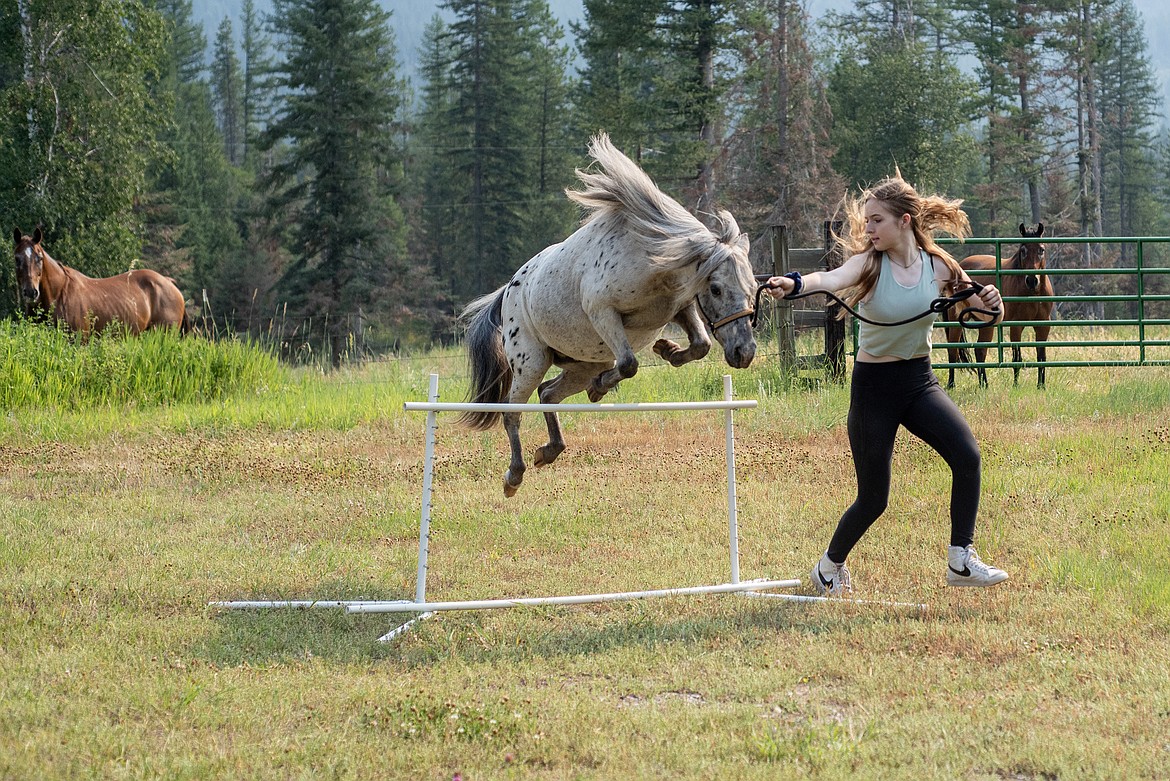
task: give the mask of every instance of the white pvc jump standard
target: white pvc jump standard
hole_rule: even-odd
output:
[[[213,602],[212,606],[231,609],[267,608],[343,608],[349,613],[420,613],[416,617],[378,638],[380,642],[389,642],[410,629],[418,621],[431,617],[440,611],[494,609],[528,606],[585,604],[673,596],[721,593],[761,594],[765,590],[799,587],[800,579],[774,580],[770,579],[740,580],[736,506],[733,410],[757,407],[756,400],[734,400],[730,375],[723,376],[724,396],[723,401],[607,404],[526,404],[439,403],[438,374],[430,374],[428,402],[405,402],[405,411],[427,411],[422,496],[415,600],[364,600],[233,601]],[[545,597],[435,602],[427,603],[425,590],[428,561],[432,502],[436,415],[439,411],[608,412],[715,410],[725,410],[725,424],[730,572],[730,582],[718,585],[681,587],[643,591]]]

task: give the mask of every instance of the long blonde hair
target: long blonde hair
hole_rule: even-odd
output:
[[[846,258],[860,253],[869,252],[858,284],[846,292],[846,299],[851,307],[868,296],[876,284],[880,268],[880,254],[874,250],[866,233],[865,204],[871,199],[879,201],[899,220],[903,214],[910,214],[912,228],[917,244],[930,255],[939,257],[952,271],[951,295],[961,274],[961,269],[954,257],[935,242],[936,233],[945,233],[960,239],[971,236],[971,229],[967,214],[961,209],[962,199],[949,199],[939,195],[921,196],[902,176],[896,168],[894,176],[885,179],[855,197],[845,196],[841,209],[846,219],[845,231],[836,238]]]

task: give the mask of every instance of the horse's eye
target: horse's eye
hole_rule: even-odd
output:
[[[712,295],[717,298],[722,296],[723,292],[722,287],[718,284],[710,286],[710,291]]]

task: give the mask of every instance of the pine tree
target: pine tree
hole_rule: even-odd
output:
[[[272,87],[272,65],[270,57],[270,42],[262,28],[261,20],[255,9],[253,0],[244,0],[241,12],[243,69],[243,126],[246,163],[253,172],[260,169],[255,150],[258,136],[266,126],[271,114],[274,98]]]
[[[331,361],[336,365],[350,349],[349,340],[361,335],[363,317],[393,316],[404,303],[396,284],[408,283],[404,265],[404,223],[394,196],[401,176],[401,157],[393,142],[394,125],[404,87],[396,74],[396,51],[388,15],[374,0],[276,0],[270,21],[284,59],[276,68],[276,85],[285,97],[262,140],[265,150],[287,141],[288,155],[276,161],[266,179],[271,192],[270,206],[284,217],[290,227],[290,248],[293,258],[279,285],[297,315],[324,327]]]
[[[615,144],[643,166],[647,163],[646,156],[657,153],[655,133],[663,111],[655,83],[661,60],[662,41],[658,31],[659,21],[666,9],[666,0],[584,0],[584,21],[574,29],[583,65],[575,102],[578,114],[578,135],[585,137],[601,131],[607,132]]]
[[[1035,31],[1020,24],[1021,5],[1014,0],[958,0],[961,35],[971,44],[978,62],[976,73],[979,84],[977,103],[979,114],[987,121],[981,145],[986,169],[986,181],[974,188],[975,197],[969,207],[982,206],[987,218],[987,235],[999,235],[1003,224],[1010,225],[1009,233],[1014,235],[1016,223],[1023,220],[1020,180],[1035,182],[1028,174],[1037,170],[1038,149],[1025,142],[1043,126],[1035,111],[1024,109],[1034,97],[1030,91],[1020,92],[1021,84],[1035,84],[1040,81],[1039,64],[1034,45]],[[1030,214],[1031,221],[1039,221],[1039,215]]]
[[[236,54],[230,18],[225,18],[217,31],[211,68],[211,80],[217,124],[222,135],[225,153],[232,165],[239,166],[243,164],[245,147],[244,79],[239,60]]]
[[[1128,236],[1145,235],[1158,208],[1153,196],[1155,186],[1156,130],[1160,120],[1157,82],[1152,69],[1143,25],[1131,0],[1121,0],[1112,14],[1103,20],[1102,33],[1105,37],[1104,55],[1098,69],[1100,105],[1102,109],[1103,182],[1106,230],[1115,235]],[[1126,261],[1132,247],[1123,244],[1121,260]]]
[[[558,176],[552,169],[560,167],[556,142],[566,118],[557,116],[564,89],[563,58],[548,46],[559,37],[545,0],[448,0],[444,5],[455,18],[430,37],[424,67],[427,75],[424,129],[431,146],[448,151],[424,206],[432,217],[454,208],[454,219],[428,237],[439,253],[432,260],[440,266],[456,300],[464,301],[507,281],[516,268],[542,247],[549,233],[542,205],[551,202],[548,191]]]
[[[570,135],[570,86],[566,76],[570,66],[570,48],[563,43],[564,31],[556,22],[544,0],[531,1],[527,14],[530,28],[528,36],[532,41],[533,78],[529,88],[531,92],[529,127],[533,130],[534,178],[530,185],[532,202],[522,254],[532,255],[547,246],[560,241],[575,229],[577,210],[564,195],[564,189],[573,183],[577,147]]]
[[[721,96],[726,77],[719,71],[720,53],[730,48],[729,4],[718,0],[585,0],[585,22],[576,28],[584,65],[577,101],[583,127],[591,133],[602,128],[662,186],[698,209],[709,209],[714,195],[715,170],[724,124]]]
[[[441,18],[435,14],[425,29],[420,54],[420,73],[423,80],[422,110],[418,119],[415,188],[420,194],[420,214],[415,232],[422,256],[426,258],[434,276],[450,285],[455,277],[455,248],[450,240],[449,229],[458,224],[460,191],[459,185],[449,165],[449,153],[454,146],[463,143],[461,129],[451,124],[452,110],[456,97],[450,73],[454,57],[446,27]]]

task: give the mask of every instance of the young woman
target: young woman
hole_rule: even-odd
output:
[[[950,505],[951,531],[946,582],[953,586],[990,586],[1008,579],[1007,573],[983,562],[972,547],[980,490],[981,468],[979,447],[965,419],[935,378],[930,362],[932,315],[902,326],[884,327],[862,323],[852,376],[847,428],[857,479],[857,498],[842,516],[826,552],[812,569],[811,578],[816,591],[836,595],[852,591],[851,578],[845,562],[849,552],[888,506],[894,439],[901,425],[940,454],[953,472]],[[839,239],[850,256],[839,268],[804,276],[794,273],[769,279],[772,297],[811,291],[847,292],[845,300],[867,318],[878,322],[896,322],[928,310],[932,300],[970,287],[970,280],[956,261],[933,240],[937,231],[959,237],[969,235],[970,225],[959,200],[920,195],[897,174],[855,198],[846,198],[847,234]],[[977,307],[1003,311],[1000,292],[987,284],[972,302]]]

